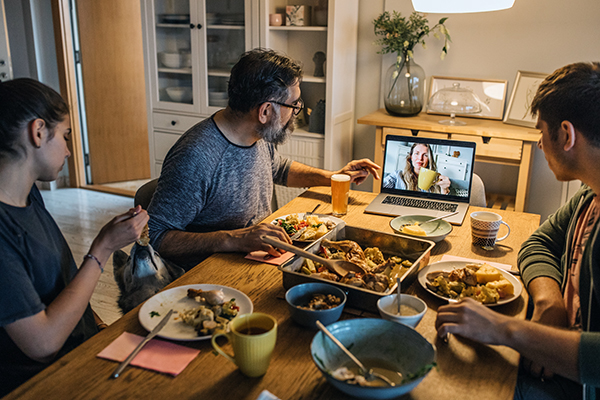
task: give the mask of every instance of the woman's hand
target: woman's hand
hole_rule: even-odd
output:
[[[104,263],[113,252],[130,244],[139,238],[143,229],[147,223],[149,219],[147,212],[140,207],[142,206],[136,206],[125,213],[115,217],[104,226],[94,240],[90,249],[90,253],[94,255]]]
[[[350,162],[344,167],[340,170],[334,173],[339,174],[345,174],[349,175],[351,179],[351,183],[355,183],[358,185],[360,184],[368,177],[369,173],[376,179],[381,179],[377,171],[382,168],[370,160],[365,158],[360,160],[354,160]]]
[[[449,177],[443,175],[439,175],[438,179],[435,184],[435,185],[440,187],[440,192],[443,194],[449,194],[450,190],[451,181],[450,181]]]

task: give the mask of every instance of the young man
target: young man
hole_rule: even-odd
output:
[[[539,117],[537,126],[543,133],[538,145],[543,150],[550,169],[560,181],[579,179],[585,184],[572,199],[544,222],[523,245],[519,255],[519,268],[534,305],[532,321],[523,321],[494,312],[470,299],[439,308],[436,326],[440,337],[452,333],[485,343],[510,346],[522,354],[524,368],[539,378],[534,379],[520,374],[515,394],[516,398],[551,399],[596,398],[596,388],[600,386],[600,287],[600,248],[599,225],[600,205],[597,195],[600,190],[600,89],[600,62],[570,64],[556,71],[541,84],[532,103],[532,111]]]
[[[329,186],[332,172],[310,167],[280,156],[275,146],[285,141],[292,132],[295,117],[303,108],[300,89],[302,68],[287,57],[273,51],[258,49],[246,53],[232,69],[228,88],[229,106],[198,124],[185,133],[167,154],[157,189],[149,207],[151,244],[165,257],[188,269],[213,252],[246,252],[263,249],[273,255],[279,255],[278,251],[261,241],[259,236],[270,235],[287,242],[292,242],[281,227],[258,223],[272,212],[270,207],[274,184],[296,187]],[[351,162],[335,173],[350,174],[351,181],[359,184],[371,173],[378,179],[378,166],[367,159]]]

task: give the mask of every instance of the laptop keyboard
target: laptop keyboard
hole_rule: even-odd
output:
[[[393,196],[388,196],[381,202],[384,204],[389,204],[401,206],[405,206],[417,208],[435,210],[447,212],[453,212],[457,210],[458,204],[452,203],[448,203],[438,202],[420,199],[407,198],[403,197]]]

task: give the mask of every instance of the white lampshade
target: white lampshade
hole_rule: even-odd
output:
[[[494,11],[511,8],[513,5],[515,0],[412,0],[413,6],[416,12],[431,13],[468,13]]]

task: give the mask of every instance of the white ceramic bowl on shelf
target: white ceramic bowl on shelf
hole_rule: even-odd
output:
[[[191,87],[179,86],[181,87],[166,87],[166,91],[170,99],[175,102],[184,103],[190,103],[192,100],[192,91]]]
[[[159,52],[158,55],[160,63],[164,66],[168,68],[180,68],[182,63],[182,57],[181,53],[177,52]]]

